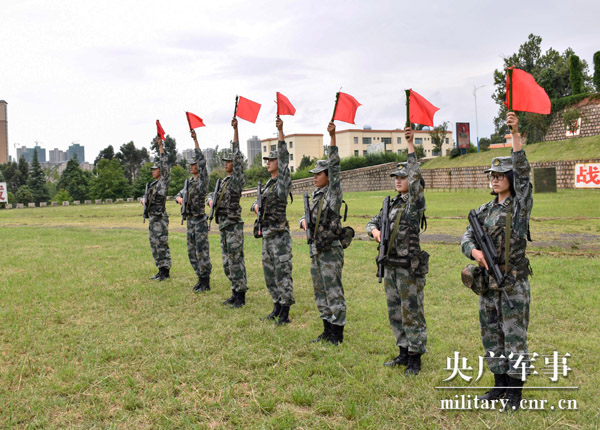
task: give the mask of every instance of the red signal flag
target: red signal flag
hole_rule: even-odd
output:
[[[522,70],[511,67],[512,71],[512,110],[519,111],[543,114],[550,114],[551,110],[551,102],[547,94],[543,88],[539,86],[532,75]],[[507,72],[506,95],[506,106],[509,107],[509,99],[510,85],[508,73]]]
[[[164,130],[161,125],[158,119],[156,120],[157,130],[157,135],[160,136],[161,140],[164,141],[165,139],[165,134]]]
[[[201,118],[194,114],[186,111],[186,115],[190,130],[192,130],[199,127],[204,127],[205,125],[203,122],[202,118]]]
[[[277,115],[294,115],[296,111],[295,107],[291,103],[288,98],[281,93],[277,92],[276,94],[277,98]]]
[[[339,92],[339,96],[337,102],[335,112],[333,116],[333,120],[337,120],[352,124],[355,124],[355,117],[358,107],[362,105],[352,96],[345,93]]]
[[[411,89],[410,91],[409,106],[409,118],[411,123],[432,126],[434,125],[434,120],[433,118],[435,113],[440,110],[423,97]]]
[[[235,116],[250,122],[255,123],[261,106],[260,104],[240,96],[238,102]]]

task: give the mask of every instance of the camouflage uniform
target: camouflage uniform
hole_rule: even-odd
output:
[[[401,348],[407,349],[409,354],[425,354],[426,350],[427,337],[424,313],[424,294],[426,266],[419,243],[419,228],[426,207],[425,205],[424,188],[419,165],[415,153],[408,154],[406,166],[391,175],[408,176],[409,180],[409,191],[405,195],[398,194],[390,203],[389,218],[391,231],[398,220],[398,230],[393,242],[389,245],[390,250],[384,264],[384,279],[389,320],[396,339],[396,344]],[[373,217],[366,226],[367,233],[372,237],[372,231],[376,229],[381,230],[381,211],[377,216]],[[417,257],[417,265],[413,264]]]
[[[193,177],[187,180],[187,197],[184,199],[185,188],[180,191],[175,198],[176,199],[180,197],[186,201],[186,208],[182,208],[187,224],[187,240],[188,256],[193,269],[199,278],[209,278],[211,273],[212,267],[209,252],[207,217],[205,213],[205,199],[207,194],[209,179],[206,165],[206,161],[200,149],[195,148],[195,156],[193,162],[197,163],[198,171],[198,177]]]
[[[272,152],[267,159],[277,158],[279,175],[266,183],[263,190],[263,200],[264,210],[261,225],[263,239],[262,246],[262,259],[265,282],[274,304],[279,304],[283,306],[289,306],[295,303],[293,295],[292,266],[292,242],[286,215],[287,199],[291,189],[291,180],[289,166],[289,155],[285,141],[279,141],[277,153]],[[250,209],[253,213],[257,202],[256,200]]]
[[[328,163],[320,161],[310,173],[317,173],[328,169],[329,185],[313,191],[310,207],[311,221],[315,229],[313,233],[314,239],[309,248],[311,260],[310,270],[313,283],[315,301],[321,319],[334,326],[343,327],[346,323],[346,304],[342,282],[342,272],[344,260],[344,253],[339,237],[341,230],[341,224],[339,215],[343,198],[340,170],[340,160],[337,146],[329,146],[329,152]],[[315,226],[318,210],[323,201],[319,226]],[[301,226],[305,216],[300,219]]]
[[[525,256],[530,216],[533,204],[531,183],[529,178],[530,166],[523,150],[511,153],[512,158],[496,159],[500,170],[493,168],[487,170],[502,171],[502,165],[512,164],[515,196],[510,196],[500,203],[497,198],[481,206],[476,210],[477,216],[483,227],[490,235],[495,244],[500,260],[499,264],[504,274],[505,244],[504,240],[507,212],[511,209],[511,232],[509,266],[509,279],[505,284],[508,296],[514,307],[512,310],[498,289],[494,279],[484,271],[484,283],[490,287],[486,292],[480,295],[479,310],[482,343],[486,352],[486,360],[491,371],[495,374],[507,374],[516,379],[521,377],[522,372],[513,366],[519,355],[523,355],[524,359],[520,365],[529,367],[527,339],[527,331],[529,320],[530,286],[527,278],[530,273],[529,261]],[[461,242],[462,251],[464,255],[472,259],[471,254],[476,247],[470,225],[466,230]],[[512,360],[507,359],[511,353],[515,354]]]
[[[167,194],[170,182],[170,168],[168,164],[166,154],[162,153],[158,161],[158,167],[162,176],[157,180],[153,181],[149,186],[148,198],[150,202],[150,206],[148,211],[149,217],[149,239],[155,263],[158,268],[170,269],[171,265],[171,257],[168,242],[168,234],[169,218],[165,207]]]
[[[244,256],[244,248],[243,221],[241,215],[240,197],[245,181],[243,170],[243,156],[239,149],[239,142],[233,142],[233,173],[225,178],[221,183],[220,188],[208,197],[207,201],[218,205],[215,211],[215,220],[219,225],[222,260],[225,274],[231,283],[233,292],[247,292],[247,283]]]

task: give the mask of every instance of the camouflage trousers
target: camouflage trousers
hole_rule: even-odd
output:
[[[426,325],[424,314],[424,289],[426,281],[425,276],[414,276],[407,268],[385,266],[384,274],[385,288],[389,320],[396,339],[396,343],[398,347],[408,348],[409,353],[423,354],[427,352],[426,347],[427,340]]]
[[[482,341],[485,351],[486,361],[491,371],[495,374],[507,374],[515,378],[521,378],[524,368],[528,372],[529,367],[527,337],[527,332],[529,320],[530,287],[527,279],[516,281],[514,286],[506,292],[515,308],[511,309],[502,293],[496,290],[490,290],[479,297],[479,315]],[[518,368],[514,368],[520,355],[522,356]],[[513,356],[509,359],[511,352]]]
[[[158,268],[164,268],[171,269],[171,256],[168,241],[168,236],[169,216],[155,216],[151,215],[149,218],[149,239],[151,248],[155,263]]]
[[[266,285],[274,303],[289,306],[295,303],[293,295],[292,266],[292,243],[289,231],[281,231],[283,232],[272,233],[263,238],[262,247],[262,258],[264,277]]]
[[[244,245],[243,222],[230,225],[220,230],[220,241],[223,266],[225,274],[231,283],[232,290],[238,292],[244,292],[248,290],[247,283],[244,255]]]
[[[334,246],[331,249],[319,252],[311,258],[311,265],[310,270],[313,283],[315,302],[321,319],[326,320],[332,324],[342,326],[346,324],[346,304],[342,282],[342,272],[344,261],[344,252],[342,246]]]
[[[208,230],[206,216],[196,217],[198,216],[187,216],[187,246],[190,263],[195,272],[198,277],[210,277],[212,267],[210,259],[209,250]]]

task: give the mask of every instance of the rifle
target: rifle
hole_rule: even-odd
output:
[[[212,198],[213,203],[210,211],[209,218],[208,231],[210,231],[211,224],[213,217],[214,217],[217,203],[217,194],[220,187],[221,181],[220,177],[216,183]]]
[[[307,243],[310,245],[313,241],[313,227],[311,222],[311,218],[309,201],[309,197],[307,192],[305,192],[304,197],[304,218],[305,222],[306,230]]]
[[[182,217],[181,221],[181,225],[183,225],[183,222],[186,218],[187,207],[188,201],[188,179],[186,179],[184,183],[184,186],[182,198],[182,204],[181,213]]]
[[[257,188],[257,224],[258,232],[259,236],[262,235],[262,228],[261,221],[263,216],[264,208],[262,196],[261,183],[261,181],[258,181]]]
[[[389,218],[390,202],[390,197],[386,196],[383,202],[382,210],[380,235],[380,241],[378,249],[379,253],[376,259],[377,265],[377,270],[378,282],[381,284],[384,273],[384,263],[388,253],[390,236],[390,222]],[[401,214],[396,215],[400,216]]]
[[[143,219],[143,223],[145,223],[145,220],[150,217],[148,213],[150,205],[149,196],[149,183],[146,183],[144,197],[144,204]]]
[[[482,251],[486,262],[491,271],[492,276],[496,279],[496,281],[511,309],[514,308],[503,285],[506,279],[499,267],[498,262],[498,254],[491,238],[488,233],[484,231],[477,217],[475,210],[470,210],[468,218],[476,243],[478,249]],[[510,240],[510,238],[506,238],[506,240]],[[507,260],[504,264],[508,264]]]

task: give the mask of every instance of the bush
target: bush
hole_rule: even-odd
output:
[[[60,189],[53,198],[52,200],[53,202],[57,202],[62,204],[65,201],[73,202],[74,199],[71,196],[65,189]]]
[[[34,197],[32,192],[28,185],[24,185],[19,188],[17,192],[16,197],[18,203],[21,203],[26,205],[34,201]]]

